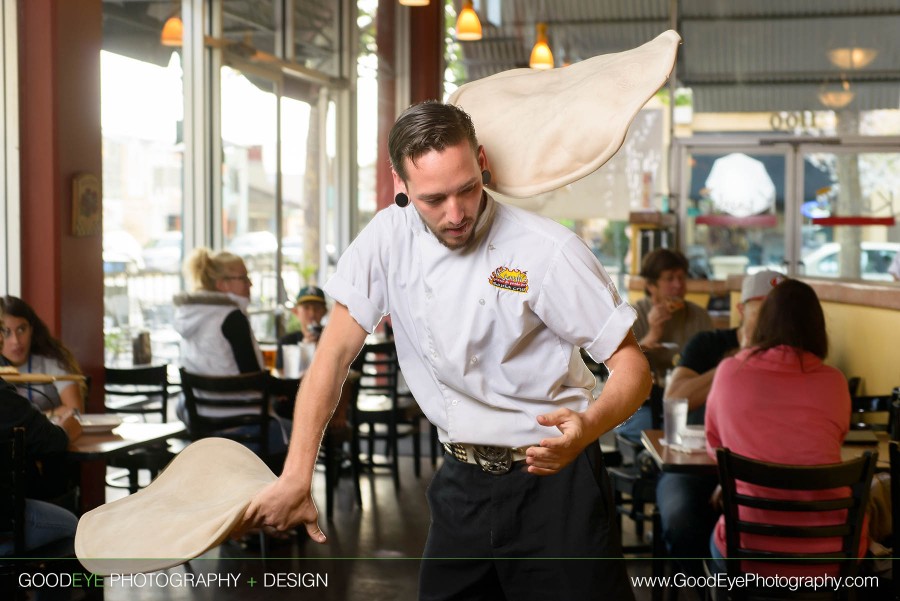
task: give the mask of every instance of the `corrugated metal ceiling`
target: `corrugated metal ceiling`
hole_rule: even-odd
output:
[[[856,94],[851,107],[860,110],[900,107],[900,0],[682,0],[676,3],[678,29],[684,39],[676,74],[679,84],[693,89],[694,107],[699,111],[815,110],[824,108],[818,98],[819,92],[836,86],[845,79]],[[483,0],[476,4],[485,30],[482,41],[460,43],[469,80],[477,79],[511,68],[526,66],[534,40],[536,21],[546,21],[551,45],[558,64],[638,46],[669,27],[670,0]],[[828,61],[828,50],[840,47],[863,47],[876,49],[875,59],[866,67],[842,70]]]

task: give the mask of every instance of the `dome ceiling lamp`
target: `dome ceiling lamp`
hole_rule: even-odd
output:
[[[458,16],[456,24],[456,38],[460,41],[474,41],[482,39],[482,27],[477,14],[474,9],[472,0],[464,0],[462,8]]]
[[[853,47],[843,47],[831,49],[827,52],[828,58],[831,63],[840,69],[845,71],[865,68],[875,59],[878,54],[878,50],[873,48]]]
[[[546,31],[547,27],[545,23],[540,22],[536,24],[537,38],[530,56],[529,67],[533,69],[540,70],[552,69],[554,65],[553,55],[547,41]]]

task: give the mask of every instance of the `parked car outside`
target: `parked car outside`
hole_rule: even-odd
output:
[[[276,237],[269,231],[256,231],[235,236],[226,246],[226,250],[243,258],[249,271],[256,271],[264,269],[274,269],[277,246]]]
[[[181,231],[168,231],[148,243],[144,248],[142,253],[145,269],[149,271],[168,273],[177,273],[181,270],[183,249],[183,237]]]
[[[900,249],[900,243],[882,242],[869,242],[863,241],[861,245],[860,266],[860,277],[865,280],[871,280],[892,281],[892,277],[887,271],[894,257]],[[805,267],[804,274],[808,276],[837,278],[841,277],[839,261],[840,243],[832,242],[825,244],[804,256],[802,260]]]

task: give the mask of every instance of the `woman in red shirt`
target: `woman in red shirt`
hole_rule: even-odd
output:
[[[824,313],[814,290],[800,280],[785,280],[771,291],[762,305],[753,339],[753,346],[719,364],[708,398],[706,413],[707,450],[714,459],[717,447],[725,447],[740,455],[768,462],[798,465],[821,465],[841,462],[841,445],[849,428],[850,398],[846,380],[840,371],[823,363],[828,351]],[[840,538],[803,540],[745,534],[742,543],[754,549],[799,552],[821,552],[840,550]],[[741,508],[741,520],[797,525],[797,514]],[[802,575],[822,574],[823,566],[779,566],[753,565],[754,570],[761,574]],[[828,499],[846,495],[848,491],[837,490],[784,492],[782,497],[792,499]],[[714,557],[725,555],[725,522],[722,516],[713,532],[710,549]],[[825,512],[809,517],[808,526],[843,522],[845,511]],[[759,487],[739,482],[736,488],[740,494],[761,494]],[[864,534],[860,543],[861,556],[867,545]]]

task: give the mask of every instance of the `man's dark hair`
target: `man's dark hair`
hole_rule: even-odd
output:
[[[663,248],[659,248],[644,256],[641,267],[640,276],[646,280],[649,284],[655,284],[664,271],[681,269],[687,274],[689,268],[689,264],[686,258],[680,251]]]
[[[828,343],[824,313],[815,291],[808,285],[798,280],[787,279],[773,288],[766,297],[761,308],[753,337],[754,353],[761,352],[781,345],[785,345],[812,353],[823,360],[827,356]]]
[[[394,170],[403,181],[407,180],[405,161],[408,157],[414,165],[418,158],[433,150],[441,151],[466,140],[475,154],[479,146],[472,121],[469,115],[459,107],[434,101],[426,101],[410,107],[400,115],[391,130],[388,143],[390,158]]]

